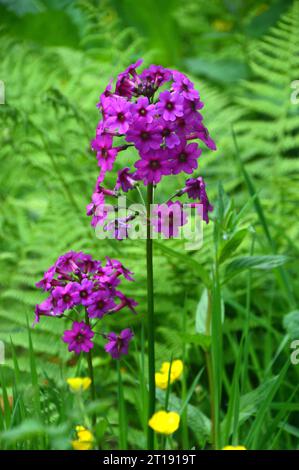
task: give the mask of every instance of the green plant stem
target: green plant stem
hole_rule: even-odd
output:
[[[215,447],[216,436],[215,435],[215,413],[214,392],[215,394],[213,376],[211,354],[210,350],[205,351],[205,358],[207,371],[209,388],[210,400],[210,407],[211,413],[210,411],[211,427],[211,439],[213,447]],[[206,323],[206,335],[209,336],[211,335],[211,293],[212,292],[208,291],[208,307]]]
[[[91,398],[93,402],[96,398],[95,388],[94,381],[94,373],[92,359],[92,354],[91,349],[87,354],[87,362],[88,366],[89,376],[91,380],[91,386],[90,388]],[[89,318],[87,312],[85,314],[85,320],[87,325],[90,326],[90,323]]]
[[[151,233],[151,223],[150,219],[151,213],[151,206],[153,202],[153,185],[149,183],[147,190],[147,201],[146,205],[147,215],[147,228],[146,251],[147,282],[147,302],[148,310],[147,314],[148,328],[148,375],[149,391],[148,414],[148,420],[155,413],[155,396],[156,392],[155,387],[155,336],[154,313],[154,302],[153,279],[153,247]],[[154,449],[154,431],[148,426],[147,442],[149,451]]]

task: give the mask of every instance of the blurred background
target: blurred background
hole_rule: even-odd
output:
[[[119,258],[135,272],[136,284],[127,286],[127,293],[135,296],[139,303],[139,316],[132,318],[128,313],[118,320],[117,329],[131,322],[137,333],[146,310],[144,259],[144,243],[98,241],[84,212],[93,190],[98,170],[90,145],[98,119],[97,100],[108,81],[137,59],[143,57],[146,65],[156,63],[185,72],[194,80],[204,103],[203,115],[210,132],[217,145],[217,153],[204,150],[200,170],[206,181],[210,200],[216,206],[221,201],[222,212],[218,212],[225,248],[223,271],[235,256],[265,256],[269,258],[234,268],[233,275],[223,288],[222,297],[226,317],[224,353],[227,393],[240,337],[244,328],[245,308],[248,301],[248,268],[253,268],[250,283],[250,346],[247,391],[264,383],[276,371],[272,361],[278,351],[282,351],[277,370],[289,359],[289,340],[299,338],[298,287],[298,191],[299,105],[291,101],[292,82],[299,79],[299,1],[217,0],[210,2],[203,0],[100,0],[96,1],[44,0],[0,0],[0,77],[5,89],[5,103],[0,105],[0,248],[0,339],[5,343],[6,359],[1,369],[10,388],[13,382],[14,362],[10,345],[12,340],[17,352],[24,382],[30,383],[27,322],[33,323],[34,305],[44,298],[34,287],[35,283],[60,254],[71,249],[85,250],[101,260],[107,254]],[[173,353],[174,357],[185,357],[191,382],[203,358],[199,302],[204,291],[201,268],[210,271],[213,254],[213,221],[204,230],[204,247],[197,252],[185,252],[181,240],[156,245],[155,267],[158,279],[156,283],[157,351],[157,367]],[[75,365],[59,338],[64,326],[61,322],[44,319],[31,333],[47,397],[46,384],[63,381],[62,367]],[[100,372],[113,369],[101,346],[97,351],[96,363],[111,414],[116,376]],[[298,410],[293,403],[282,426],[282,446],[296,448],[299,431],[296,421]],[[277,402],[285,401],[294,391],[294,384],[298,382],[298,367],[292,367]],[[160,198],[183,185],[184,180],[178,176],[161,189]],[[132,375],[127,373],[126,401],[132,405],[135,399]],[[195,390],[195,399],[207,410],[205,383]],[[185,335],[182,339],[182,311]],[[31,396],[28,388],[28,407]]]

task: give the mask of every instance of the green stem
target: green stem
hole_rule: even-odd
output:
[[[90,350],[87,354],[87,362],[88,366],[89,376],[91,380],[91,388],[90,386],[91,398],[93,402],[96,398],[95,388],[94,381],[94,373],[92,359],[92,350]],[[87,312],[85,314],[85,320],[87,325],[90,326],[90,323],[89,318]]]
[[[206,366],[207,370],[209,388],[210,402],[210,407],[211,413],[210,411],[211,425],[211,440],[213,448],[215,448],[216,437],[215,420],[215,409],[214,396],[215,392],[212,366],[211,353],[209,349],[205,353]],[[211,335],[211,317],[212,313],[211,308],[211,293],[208,289],[207,296],[208,294],[208,307],[206,323],[206,335],[209,336]]]
[[[153,185],[149,183],[147,190],[147,202],[146,206],[147,212],[147,228],[146,251],[147,279],[147,299],[148,313],[147,317],[148,323],[148,370],[149,392],[148,415],[149,420],[155,411],[155,392],[156,394],[155,385],[155,337],[154,314],[154,303],[153,280],[153,247],[151,233],[151,222],[150,218],[151,214],[151,206],[153,202]],[[148,425],[148,433],[147,438],[148,450],[154,450],[154,432]]]

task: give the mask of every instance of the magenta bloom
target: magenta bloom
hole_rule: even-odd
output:
[[[172,149],[180,144],[180,139],[178,135],[176,134],[177,126],[173,123],[170,121],[166,121],[162,118],[158,119],[159,131],[162,138],[162,142],[165,147],[169,149]]]
[[[198,122],[197,124],[196,122],[195,133],[195,138],[198,138],[204,142],[208,148],[212,150],[216,150],[216,145],[212,138],[211,138],[207,129],[202,123],[203,122]]]
[[[56,287],[52,293],[53,301],[56,307],[56,311],[63,313],[65,310],[70,309],[77,303],[78,293],[78,282],[71,282],[64,287]]]
[[[98,136],[92,141],[91,146],[93,150],[97,152],[97,156],[98,164],[102,169],[104,171],[108,171],[112,170],[114,162],[116,158],[118,151],[116,148],[112,148],[113,139],[111,135],[105,134],[101,134],[103,135]]]
[[[86,206],[86,214],[89,216],[93,215],[91,225],[95,227],[99,223],[103,222],[106,218],[108,213],[104,210],[105,200],[104,194],[102,193],[95,192],[92,196],[92,202]]]
[[[108,99],[106,103],[107,107],[104,112],[107,113],[107,118],[105,121],[105,127],[111,131],[119,129],[118,130],[120,134],[124,134],[128,131],[129,127],[132,117],[130,110],[130,103],[122,97],[117,97],[115,96]]]
[[[91,318],[101,318],[108,312],[114,309],[116,305],[114,301],[108,293],[104,290],[100,290],[95,292],[91,295],[89,299],[89,303],[87,308],[88,316]]]
[[[82,284],[78,284],[77,289],[75,295],[75,299],[76,303],[80,303],[85,306],[89,304],[91,295],[92,295],[94,287],[94,283],[90,280],[86,278],[84,278],[81,283]]]
[[[161,179],[163,175],[167,175],[171,174],[171,165],[168,159],[168,151],[160,149],[141,156],[143,157],[134,164],[137,169],[136,176],[137,179],[142,179],[145,185],[152,183],[158,183]]]
[[[94,336],[94,334],[90,327],[84,322],[74,322],[71,330],[66,330],[62,338],[64,342],[69,344],[68,349],[70,352],[73,351],[77,354],[79,354],[82,352],[88,352],[92,349],[94,345],[91,340]]]
[[[151,123],[154,119],[155,111],[155,105],[149,103],[149,101],[147,97],[140,97],[136,102],[136,104],[132,104],[131,109],[132,113],[134,114],[134,118],[139,119],[137,118],[144,119],[147,123]]]
[[[178,93],[188,100],[194,101],[193,100],[199,99],[199,95],[198,91],[194,89],[194,84],[183,74],[177,71],[173,71],[173,77],[174,81],[172,85],[172,89],[176,92]]]
[[[103,184],[107,172],[112,168],[114,160],[117,159],[120,166],[114,191],[121,189],[125,192],[137,189],[140,183],[157,185],[164,175],[176,175],[182,173],[191,175],[198,166],[198,158],[202,155],[197,141],[201,141],[210,149],[215,151],[216,147],[203,121],[202,109],[204,105],[200,100],[200,96],[193,83],[186,75],[176,70],[170,70],[158,65],[152,65],[140,72],[136,69],[143,61],[137,61],[117,76],[115,87],[110,82],[101,96],[99,108],[102,114],[96,130],[96,141],[108,133],[105,144],[98,151],[98,158],[101,169],[99,180]],[[93,194],[91,203],[88,207],[88,215],[92,216],[91,226],[103,225],[105,230],[113,233],[113,237],[121,240],[128,237],[133,224],[129,225],[132,218],[131,213],[114,217],[112,222],[106,222],[107,214],[98,203],[99,197]],[[133,162],[137,171],[129,173],[127,160],[121,156],[121,151],[125,151],[130,147],[135,147],[140,158]],[[141,215],[136,212],[133,219]]]
[[[177,174],[181,172],[186,172],[184,173],[192,174],[194,170],[198,165],[197,160],[201,154],[201,150],[196,143],[192,143],[188,144],[184,143],[179,147],[175,149],[176,153],[171,159],[172,165],[172,173]]]
[[[37,288],[40,288],[46,291],[50,290],[52,286],[52,282],[55,274],[55,266],[53,266],[49,268],[49,270],[44,273],[44,278],[35,284]]]
[[[43,279],[37,283],[42,290],[47,289],[48,297],[35,307],[35,319],[34,324],[38,323],[41,316],[56,317],[68,317],[71,312],[70,319],[75,317],[79,320],[81,315],[85,320],[87,314],[91,320],[90,325],[82,321],[74,321],[71,330],[64,331],[63,341],[69,344],[69,351],[73,351],[78,355],[81,351],[88,352],[93,346],[92,339],[94,335],[93,329],[97,324],[93,319],[100,319],[106,314],[111,313],[115,314],[125,308],[135,312],[136,301],[128,297],[119,289],[123,278],[133,282],[132,273],[118,260],[107,257],[106,265],[93,259],[91,255],[80,252],[70,251],[59,257],[53,266],[45,273]],[[97,188],[100,192],[101,188],[98,184]],[[112,191],[104,189],[104,193]]]
[[[208,213],[212,211],[214,207],[210,203],[206,191],[206,186],[204,181],[202,177],[195,178],[191,178],[186,181],[186,186],[180,191],[179,195],[186,193],[190,199],[198,200],[202,206],[203,219],[208,223],[209,221],[209,217]]]
[[[144,119],[140,119],[133,124],[128,132],[127,131],[126,141],[134,143],[136,147],[140,152],[145,153],[151,151],[155,149],[159,149],[162,142],[161,136],[157,124],[148,124]]]
[[[55,316],[54,309],[53,301],[52,297],[49,297],[40,304],[36,305],[35,310],[35,319],[34,324],[39,322],[41,316]]]
[[[166,90],[160,94],[158,103],[157,104],[157,109],[161,114],[164,120],[169,121],[175,121],[177,117],[181,117],[184,113],[183,108],[183,101],[184,103],[183,97],[176,93],[171,93],[167,90]]]
[[[105,350],[110,354],[113,359],[119,359],[122,354],[128,354],[128,350],[129,344],[133,337],[133,332],[129,329],[123,329],[119,335],[116,335],[113,331],[107,335],[108,342],[105,346]]]
[[[115,187],[116,190],[119,190],[121,188],[124,192],[128,192],[129,190],[133,189],[136,184],[136,179],[134,179],[134,175],[129,173],[130,169],[129,167],[124,167],[123,169],[118,172],[118,176],[117,181]]]

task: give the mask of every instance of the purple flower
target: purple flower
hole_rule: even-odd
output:
[[[128,192],[130,190],[134,188],[137,182],[134,178],[134,175],[129,173],[130,169],[129,167],[124,167],[122,170],[118,171],[118,176],[116,184],[115,189],[118,190],[121,188],[124,192]]]
[[[52,286],[53,279],[55,274],[55,266],[52,266],[49,270],[45,272],[43,277],[40,281],[35,284],[37,288],[40,288],[46,291],[50,290]]]
[[[133,76],[134,77],[136,77],[137,71],[136,73],[136,68],[138,68],[143,63],[143,59],[139,59],[134,63],[129,65],[125,71],[124,73],[127,73]]]
[[[152,123],[151,125],[144,120],[139,119],[133,124],[127,133],[126,141],[134,143],[137,149],[141,152],[145,153],[159,148],[162,141],[157,124]]]
[[[103,210],[102,217],[101,217],[99,212],[98,209],[104,205],[105,201],[104,194],[102,193],[95,192],[92,196],[92,202],[86,206],[86,214],[89,216],[93,216],[91,224],[91,225],[96,227],[97,223],[101,222],[106,219],[107,214]]]
[[[73,322],[72,329],[70,330],[66,330],[62,338],[64,342],[69,344],[68,349],[70,352],[73,351],[77,354],[80,354],[82,351],[87,353],[92,349],[94,345],[91,339],[93,338],[94,334],[89,325],[84,322]]]
[[[102,136],[98,136],[92,141],[91,146],[93,150],[97,152],[97,156],[98,164],[104,172],[112,170],[114,162],[116,158],[118,152],[118,148],[112,148],[113,139],[111,135],[105,134],[100,135]]]
[[[194,84],[183,74],[177,71],[173,71],[173,77],[174,81],[172,85],[172,89],[176,92],[183,96],[185,98],[192,101],[198,99],[199,99],[199,95],[198,91],[194,89]]]
[[[78,266],[77,267],[76,261],[77,257],[77,253],[73,251],[70,251],[59,257],[55,264],[55,270],[59,272],[59,273],[64,272],[72,272],[76,270]]]
[[[49,297],[40,304],[36,305],[35,310],[35,319],[34,324],[39,322],[40,320],[40,316],[55,316],[54,310],[54,306],[52,300],[53,300],[52,297]]]
[[[152,183],[158,183],[161,179],[163,175],[167,175],[171,174],[171,165],[168,159],[168,151],[160,149],[141,156],[143,157],[134,164],[137,169],[136,176],[137,179],[142,179],[145,185]]]
[[[78,286],[78,282],[70,282],[64,287],[57,287],[52,291],[53,302],[55,302],[57,312],[63,313],[64,311],[72,308],[77,302],[78,294],[77,296]]]
[[[152,215],[151,222],[156,232],[161,233],[167,238],[177,237],[179,233],[179,228],[187,223],[187,216],[183,209],[182,205],[179,201],[173,202],[170,201],[165,204],[161,204],[154,207]]]
[[[207,129],[202,123],[203,122],[198,122],[197,124],[196,122],[195,133],[195,137],[191,137],[194,138],[198,138],[204,142],[208,148],[212,150],[216,150],[216,146],[215,143],[212,138],[211,138]]]
[[[184,115],[183,109],[183,101],[184,103],[183,97],[176,93],[171,93],[167,90],[166,90],[160,94],[158,103],[157,104],[157,109],[162,116],[164,120],[169,121],[175,121],[177,117],[180,117]]]
[[[130,110],[130,103],[125,99],[121,97],[115,97],[111,97],[107,103],[107,108],[104,110],[107,114],[107,118],[105,122],[105,127],[112,131],[118,129],[119,134],[124,134],[128,131],[129,127],[132,117]]]
[[[114,309],[116,305],[114,301],[105,290],[100,290],[95,292],[90,296],[89,300],[89,304],[87,308],[88,316],[91,318],[101,318],[108,312]]]
[[[178,135],[176,133],[177,127],[174,123],[170,121],[166,121],[162,118],[161,117],[158,121],[159,131],[161,135],[163,144],[167,148],[172,149],[180,144],[180,139]]]
[[[196,143],[192,143],[188,144],[185,142],[179,147],[175,149],[176,153],[172,156],[171,160],[172,164],[172,173],[177,174],[181,172],[184,172],[189,174],[193,173],[194,169],[196,169],[198,165],[197,160],[201,154],[201,150]]]
[[[116,294],[121,301],[119,305],[114,309],[114,312],[121,310],[126,307],[128,307],[135,315],[136,313],[135,307],[139,304],[133,299],[128,297],[127,297],[121,292],[117,292]]]
[[[119,74],[117,78],[116,88],[115,92],[119,95],[130,99],[133,95],[137,93],[138,87],[140,83],[140,79],[136,72],[136,68],[142,64],[143,60],[139,59],[136,63],[132,64],[123,72]]]
[[[112,332],[107,335],[108,342],[105,346],[105,350],[110,354],[113,359],[119,359],[122,354],[128,354],[128,350],[129,344],[133,337],[133,332],[129,329],[125,329],[118,335]]]
[[[140,76],[143,82],[143,88],[142,90],[146,96],[151,96],[151,94],[145,92],[150,91],[154,91],[165,83],[171,79],[171,74],[170,70],[164,68],[164,67],[157,65],[150,65],[147,69],[143,70]]]
[[[155,105],[151,104],[149,104],[149,101],[147,97],[141,97],[136,101],[136,105],[135,103],[131,105],[131,110],[134,115],[136,115],[136,119],[141,118],[139,119],[144,119],[147,123],[151,123],[154,119],[155,112]]]
[[[79,304],[80,303],[85,306],[89,305],[90,299],[90,297],[92,294],[94,286],[94,283],[90,280],[86,278],[84,278],[78,286],[74,296],[75,303]]]
[[[209,216],[208,213],[213,211],[213,207],[210,203],[206,191],[206,186],[204,181],[202,177],[195,178],[191,178],[186,181],[186,186],[180,191],[178,195],[183,195],[181,194],[187,193],[188,197],[194,200],[199,200],[202,206],[202,214],[203,218],[208,224],[209,220]]]
[[[106,255],[107,265],[108,270],[109,268],[113,270],[114,272],[114,276],[124,276],[126,280],[130,281],[134,281],[133,276],[132,278],[133,273],[129,270],[119,261],[115,259],[112,259],[107,256]]]

